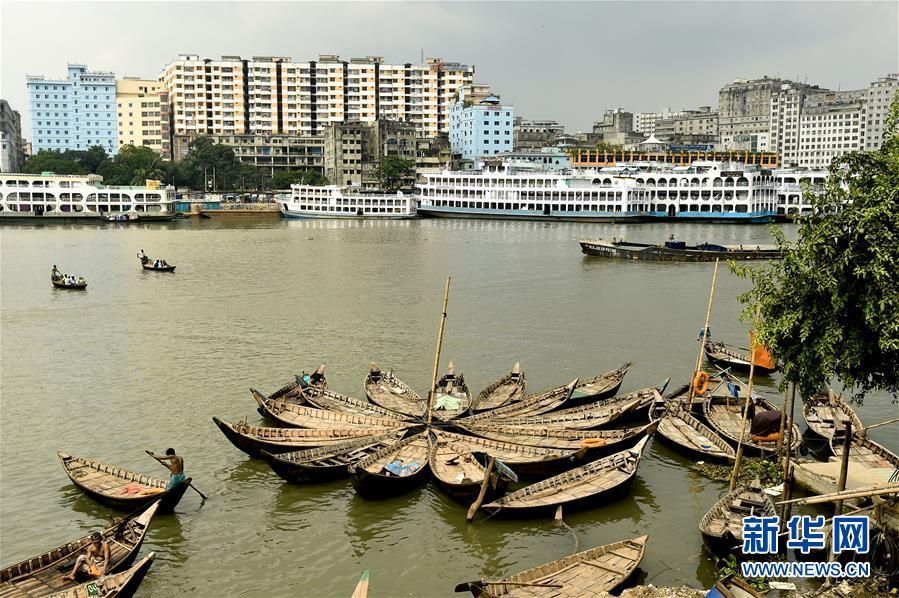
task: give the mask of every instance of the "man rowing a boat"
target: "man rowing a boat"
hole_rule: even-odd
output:
[[[166,487],[166,491],[175,487],[186,479],[184,473],[184,461],[182,457],[176,455],[175,449],[168,448],[164,457],[155,455],[152,451],[147,451],[151,456],[169,469],[171,473],[170,479]]]
[[[96,578],[106,574],[109,566],[110,554],[109,545],[102,538],[100,532],[94,532],[91,537],[91,544],[88,548],[86,554],[79,555],[76,561],[71,573],[63,577],[64,580],[74,581],[78,572],[83,572],[93,578]]]
[[[58,280],[62,278],[63,276],[62,274],[58,269],[56,265],[53,265],[53,268],[51,272],[51,279],[54,280]]]

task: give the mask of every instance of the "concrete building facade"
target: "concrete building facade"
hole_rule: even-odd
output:
[[[878,79],[870,84],[866,91],[865,97],[866,117],[864,136],[864,150],[871,151],[878,149],[882,146],[886,120],[892,103],[899,91],[899,73],[892,73]]]
[[[85,64],[68,64],[67,79],[48,79],[43,76],[26,75],[26,83],[29,95],[32,134],[31,139],[33,151],[50,150],[85,150],[92,146],[100,145],[111,155],[117,153],[116,87],[115,74],[111,72],[88,71]]]
[[[377,189],[380,185],[375,173],[382,156],[393,156],[415,162],[418,148],[416,130],[413,124],[404,122],[387,120],[379,120],[372,122],[353,122],[333,123],[324,129],[324,173],[330,183],[343,187],[360,187],[364,189]]]
[[[116,81],[116,101],[118,146],[130,145],[137,147],[148,147],[167,159],[171,159],[171,135],[169,125],[169,109],[168,94],[164,90],[161,83],[151,80],[145,80],[133,77],[127,77]]]
[[[718,112],[713,110],[707,105],[694,110],[685,110],[668,117],[660,119],[654,124],[652,135],[660,139],[685,143],[715,143],[718,139]]]
[[[726,148],[735,150],[768,151],[771,147],[769,135],[770,131],[770,118],[771,100],[780,90],[782,85],[789,84],[789,81],[765,76],[759,79],[749,80],[738,79],[719,90],[718,121],[720,140]]]
[[[209,136],[213,141],[232,148],[236,157],[243,163],[262,168],[270,176],[279,171],[292,170],[312,170],[323,174],[324,137],[320,136],[260,135],[227,135],[225,136]],[[173,151],[176,160],[181,160],[187,155],[190,141],[196,138],[188,135],[174,135],[173,140]]]
[[[453,154],[459,156],[464,160],[472,160],[485,156],[491,156],[513,150],[514,106],[503,105],[498,96],[490,96],[475,104],[469,103],[463,92],[452,108],[450,116],[449,139]]]
[[[525,119],[521,117],[515,117],[513,121],[513,149],[518,150],[538,149],[554,145],[558,138],[564,135],[564,127],[558,121],[552,120]]]
[[[21,134],[21,117],[19,112],[12,109],[6,100],[0,100],[0,172],[21,172],[25,160],[23,142]]]

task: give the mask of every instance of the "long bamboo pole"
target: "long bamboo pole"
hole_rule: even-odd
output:
[[[809,497],[805,497],[775,502],[776,505],[789,504],[795,504],[799,506],[824,503],[855,498],[860,498],[893,494],[899,494],[899,483],[886,486],[880,486],[876,485],[818,495]]]
[[[719,265],[719,259],[716,257],[707,311],[705,322],[702,332],[700,346],[691,379],[688,413],[692,410],[692,406],[695,394],[695,386],[694,381],[699,371],[700,367],[710,321],[710,317],[712,308],[717,276]]]
[[[853,431],[851,420],[846,424],[843,448],[843,452],[841,456],[841,464],[837,489],[838,493],[845,490],[847,480],[849,459],[851,451],[851,443]],[[837,500],[835,506],[835,516],[841,515],[843,502],[842,500]]]
[[[866,426],[858,432],[863,433],[868,430],[882,426],[894,423],[899,422],[899,418],[893,419]]]
[[[784,432],[786,423],[788,416],[787,412],[788,404],[788,391],[785,387],[781,412],[781,416],[778,439],[776,445],[777,452],[779,451],[783,445]]]
[[[431,392],[429,396],[428,413],[427,422],[429,426],[432,422],[433,410],[435,400],[436,388],[439,366],[440,355],[441,351],[446,317],[447,313],[448,295],[451,279],[451,277],[447,277],[445,288],[445,292],[438,335],[432,378]]]
[[[729,486],[729,492],[734,491],[739,473],[742,456],[750,403],[752,394],[755,364],[755,350],[758,343],[750,343],[750,369],[747,394],[743,410],[740,436],[738,440],[738,445],[733,469]],[[761,304],[759,303],[756,308],[755,321],[757,322],[760,315]]]
[[[790,462],[793,438],[792,438],[794,422],[794,412],[796,393],[796,387],[794,382],[792,385],[789,409],[789,415],[785,432],[786,436],[786,449],[784,453],[784,475],[786,475],[790,467]]]

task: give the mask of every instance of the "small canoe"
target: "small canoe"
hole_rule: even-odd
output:
[[[476,436],[463,435],[443,430],[440,433],[442,437],[455,442],[467,445],[471,451],[483,452],[498,459],[513,470],[519,476],[532,478],[543,477],[571,469],[583,463],[587,453],[582,450],[570,449],[545,448],[514,443],[504,442]]]
[[[151,552],[132,567],[119,573],[108,574],[101,577],[61,591],[50,594],[50,598],[90,598],[94,597],[107,598],[132,598],[149,570],[155,557],[155,552]]]
[[[161,262],[160,266],[155,266],[155,261],[148,258],[139,258],[139,260],[143,269],[144,270],[160,272],[174,272],[176,267],[175,265],[166,264],[164,260],[160,260]]]
[[[505,375],[480,392],[473,404],[472,410],[476,412],[494,409],[518,400],[525,395],[526,379],[519,362],[516,362],[510,373]]]
[[[579,598],[585,596],[594,596],[613,591],[630,578],[642,561],[648,536],[639,537],[589,549],[521,572],[497,581],[484,581],[466,582],[456,586],[455,592],[470,591],[475,598],[510,596],[536,598]]]
[[[490,473],[472,452],[469,444],[454,440],[437,432],[432,432],[429,436],[429,447],[428,460],[431,471],[438,485],[452,498],[469,504],[476,499],[486,476]],[[509,481],[504,476],[499,476],[495,485],[488,485],[488,497],[500,495],[504,493]]]
[[[349,396],[324,389],[317,389],[305,392],[306,402],[312,407],[338,412],[360,415],[368,417],[387,418],[407,421],[411,419],[410,416],[368,402],[355,399]]]
[[[254,396],[258,404],[257,411],[263,416],[282,425],[292,427],[324,429],[341,428],[354,428],[363,429],[396,427],[404,425],[405,421],[397,418],[401,417],[398,413],[393,417],[373,417],[343,412],[339,412],[304,406],[282,401],[261,400]]]
[[[468,412],[471,406],[472,398],[470,391],[464,380],[463,374],[455,374],[454,365],[452,361],[448,365],[446,373],[437,381],[433,417],[440,420],[447,421],[462,416]],[[459,403],[457,408],[451,408],[441,404],[446,400]]]
[[[92,533],[57,547],[47,552],[3,569],[0,573],[0,598],[21,598],[43,596],[77,586],[79,582],[64,580],[63,577],[71,572],[78,557],[86,554],[92,543]],[[110,552],[109,573],[116,573],[126,570],[132,563],[137,555],[144,540],[149,525],[158,509],[158,502],[154,503],[142,510],[131,514],[121,519],[111,526],[99,531],[102,537],[109,547]]]
[[[363,389],[369,401],[383,408],[412,417],[422,417],[427,409],[427,405],[423,399],[403,381],[394,375],[392,371],[383,372],[376,364],[372,364],[363,384]]]
[[[749,373],[751,368],[750,354],[748,350],[744,353],[721,342],[717,342],[707,339],[704,345],[704,352],[708,361],[723,369],[727,369],[734,371]],[[776,367],[771,368],[756,363],[754,370],[754,374],[763,374],[768,375],[777,371]]]
[[[822,438],[829,440],[833,437],[836,431],[844,432],[847,424],[851,422],[853,430],[861,430],[863,425],[860,419],[846,402],[842,398],[840,394],[830,391],[817,394],[804,401],[803,413],[810,431]]]
[[[480,421],[496,421],[512,417],[537,416],[558,409],[565,404],[571,395],[578,381],[576,379],[569,384],[536,394],[528,396],[518,401],[490,410],[482,411],[474,415],[457,419],[461,423],[472,423]]]
[[[384,497],[407,492],[427,480],[429,475],[428,454],[428,437],[424,431],[379,450],[358,462],[347,466],[353,477],[353,484],[359,494],[368,497]]]
[[[187,478],[172,489],[166,490],[167,481],[131,471],[101,462],[84,458],[74,457],[58,451],[59,457],[68,476],[74,485],[91,497],[101,503],[116,509],[132,512],[159,500],[158,514],[171,513],[190,485],[191,478]]]
[[[233,445],[250,456],[256,458],[263,458],[263,451],[274,454],[286,453],[306,449],[333,445],[341,442],[392,433],[397,428],[327,428],[323,429],[307,428],[286,428],[255,426],[242,422],[227,422],[213,416],[214,422]]]
[[[66,282],[65,277],[60,279],[51,279],[54,288],[70,290],[85,290],[87,286],[87,282],[82,278],[79,278],[75,283]]]
[[[650,439],[646,436],[633,447],[597,460],[550,478],[525,487],[506,495],[499,499],[486,504],[482,508],[492,513],[501,513],[508,516],[529,516],[553,512],[557,507],[578,508],[596,504],[605,504],[611,499],[625,494],[635,479],[641,456]]]
[[[574,405],[591,402],[613,396],[619,389],[627,372],[631,366],[633,362],[627,362],[618,368],[587,379],[580,380],[571,397],[570,402]]]
[[[899,456],[873,440],[863,433],[853,432],[850,448],[849,463],[870,469],[885,469],[894,470],[899,469]],[[842,459],[845,436],[845,429],[842,433],[836,433],[830,440],[831,449],[837,459]]]
[[[757,480],[748,486],[739,486],[732,492],[726,494],[704,515],[699,524],[699,528],[705,544],[712,553],[725,555],[731,553],[738,554],[742,552],[743,532],[742,518],[748,516],[776,516],[775,506],[770,496],[764,492]]]
[[[651,423],[640,426],[619,429],[597,430],[580,430],[542,429],[534,427],[523,427],[505,426],[501,422],[487,423],[465,428],[472,434],[497,441],[552,449],[569,450],[579,450],[586,449],[598,457],[623,450],[632,446],[651,430],[655,430],[656,424]]]
[[[658,428],[659,440],[682,454],[701,460],[717,462],[731,462],[735,460],[736,454],[735,449],[709,427],[705,425],[687,411],[685,405],[677,404],[670,404],[668,409],[657,419],[659,423]]]
[[[322,447],[279,454],[263,452],[263,457],[275,473],[288,482],[298,484],[313,483],[329,481],[349,476],[348,466],[382,449],[390,447],[401,439],[405,431],[391,434],[359,438]]]
[[[745,398],[736,399],[730,396],[722,395],[712,395],[706,397],[702,402],[704,416],[708,426],[730,444],[737,447],[742,427],[742,411],[745,404]],[[771,442],[760,443],[752,441],[750,434],[751,418],[746,423],[743,444],[745,454],[755,456],[774,453],[777,449],[777,442]],[[758,397],[756,401],[755,409],[756,413],[763,411],[781,411],[766,399]],[[791,452],[796,450],[801,442],[801,430],[794,423],[791,436]]]

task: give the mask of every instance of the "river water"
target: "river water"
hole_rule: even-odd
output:
[[[623,392],[672,378],[672,385],[688,380],[698,351],[697,335],[705,316],[712,265],[635,263],[583,257],[577,238],[622,236],[654,242],[676,232],[682,240],[753,244],[771,242],[768,227],[689,224],[604,225],[444,220],[385,222],[207,220],[110,228],[82,225],[1,228],[0,344],[2,399],[0,414],[0,556],[5,566],[99,527],[115,513],[91,501],[71,486],[55,454],[57,449],[165,477],[165,472],[142,451],[176,446],[206,501],[189,491],[174,514],[154,521],[145,545],[159,556],[138,595],[148,598],[186,593],[202,596],[349,596],[361,570],[372,570],[372,596],[447,596],[460,581],[505,574],[566,555],[576,549],[571,533],[547,520],[465,522],[465,510],[430,485],[396,499],[371,501],[356,497],[349,481],[307,487],[291,486],[229,444],[211,421],[212,416],[261,422],[247,387],[271,392],[301,372],[326,362],[330,388],[362,398],[362,381],[371,360],[392,369],[424,395],[428,387],[445,276],[453,275],[442,364],[451,358],[476,393],[520,360],[532,392],[635,362],[622,387]],[[639,582],[709,587],[715,568],[702,551],[696,523],[727,486],[691,471],[690,461],[654,441],[646,452],[630,496],[597,509],[565,515],[583,548],[650,533]],[[749,285],[721,268],[712,319],[714,337],[745,346],[747,339],[736,296]],[[90,281],[86,293],[56,291],[47,279],[52,264]],[[179,266],[174,276],[141,271],[134,255],[142,248]],[[896,410],[884,397],[870,397],[858,411],[866,423],[888,419]],[[872,436],[895,450],[899,444],[894,428],[872,430]],[[759,386],[774,393],[775,379],[763,379]]]

